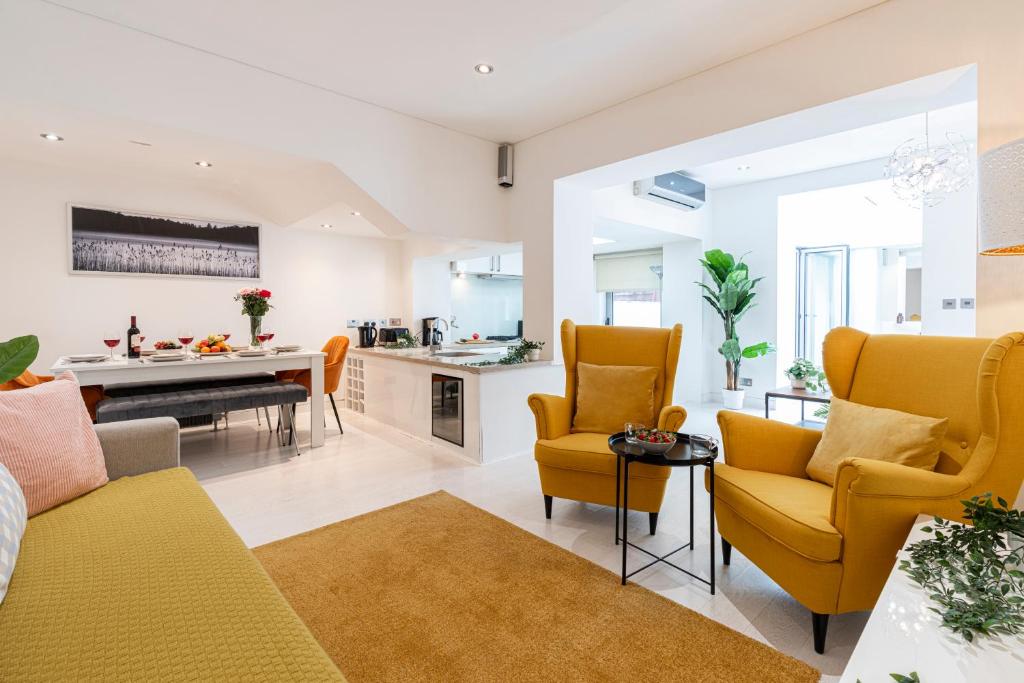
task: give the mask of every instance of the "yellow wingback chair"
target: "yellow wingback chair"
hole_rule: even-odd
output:
[[[572,427],[576,408],[577,364],[655,367],[660,371],[655,384],[655,404],[658,414],[651,416],[651,426],[674,431],[679,429],[685,420],[686,410],[671,404],[683,326],[678,324],[670,329],[596,326],[578,326],[566,319],[561,326],[561,341],[566,375],[565,396],[533,394],[528,397],[528,403],[535,416],[537,433],[535,449],[547,519],[551,517],[552,499],[557,497],[611,506],[615,504],[617,458],[607,445],[609,433],[573,432]],[[653,535],[671,468],[637,464],[630,468],[629,509],[649,512],[650,531]],[[609,395],[600,399],[609,403],[616,401],[616,396]]]
[[[826,336],[823,349],[824,368],[834,396],[857,403],[950,420],[935,472],[871,459],[849,458],[841,462],[832,487],[810,480],[804,470],[820,439],[820,432],[725,410],[717,415],[723,438],[725,465],[716,466],[716,515],[722,539],[723,561],[727,565],[733,544],[812,613],[815,650],[823,653],[828,615],[872,609],[916,517],[923,512],[960,520],[963,499],[990,491],[1012,502],[1019,491],[1024,471],[1024,334],[1014,333],[996,339],[887,335],[872,335],[850,328],[836,328]]]

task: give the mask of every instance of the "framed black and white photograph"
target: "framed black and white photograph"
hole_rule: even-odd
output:
[[[179,217],[69,204],[70,268],[72,273],[145,275],[242,279],[260,279],[261,226],[250,222]]]

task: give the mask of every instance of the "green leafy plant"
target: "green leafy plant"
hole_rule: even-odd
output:
[[[534,341],[526,339],[522,339],[517,347],[525,351],[534,350],[539,350],[543,348],[546,342],[542,341]]]
[[[726,362],[726,390],[736,390],[739,386],[739,375],[741,360],[763,356],[775,350],[773,345],[764,341],[745,347],[740,346],[736,325],[748,311],[754,307],[755,287],[763,278],[750,279],[747,265],[730,254],[717,249],[706,252],[700,262],[711,278],[714,286],[701,282],[695,283],[704,290],[703,297],[723,320],[725,335],[725,340],[718,350]]]
[[[824,372],[809,360],[801,358],[796,358],[792,364],[784,373],[789,378],[795,380],[804,380],[807,388],[813,391],[820,391],[824,389],[826,382],[826,377]]]
[[[410,333],[406,332],[398,335],[397,341],[389,345],[391,348],[402,349],[417,347],[419,345],[415,336]]]
[[[14,338],[5,342],[0,342],[0,383],[5,383],[20,376],[34,361],[38,355],[39,347],[38,338],[34,335],[27,335]]]
[[[934,526],[922,527],[923,532],[935,534],[933,538],[920,541],[908,547],[909,559],[900,562],[899,568],[925,590],[931,600],[938,604],[930,608],[942,617],[942,625],[952,630],[968,641],[973,641],[976,635],[1013,634],[1024,632],[1024,543],[1014,548],[1008,544],[1008,535],[1024,536],[1024,517],[1019,510],[1010,509],[1006,501],[998,497],[993,501],[991,492],[961,502],[964,506],[964,518],[971,521],[972,525],[961,524],[935,517]]]

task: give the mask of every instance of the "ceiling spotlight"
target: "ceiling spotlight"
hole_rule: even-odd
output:
[[[492,65],[484,63],[479,64],[475,65],[474,69],[477,73],[487,75],[485,74],[490,74],[494,71],[494,67]]]
[[[594,236],[592,239],[592,244],[595,246],[607,244],[611,244],[615,241],[611,239]]]
[[[204,160],[200,160],[195,162],[195,165],[203,168],[207,168],[212,167],[213,164],[211,162]]]
[[[357,217],[361,216],[361,213],[358,211],[354,211],[350,212],[351,217],[352,216]]]
[[[752,168],[749,164],[743,164],[738,166],[737,165],[737,170],[740,171],[748,171]]]
[[[332,228],[333,226],[332,224],[328,223],[323,223],[325,224],[321,224],[321,228],[328,229]]]
[[[41,137],[49,141],[57,142],[65,140],[64,138],[57,134],[52,132],[45,132],[40,134],[40,138]]]

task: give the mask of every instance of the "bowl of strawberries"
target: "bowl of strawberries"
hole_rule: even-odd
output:
[[[645,453],[661,454],[665,453],[669,450],[676,444],[677,436],[674,432],[652,429],[641,428],[633,432],[631,436],[627,434],[627,440],[631,443],[638,445],[643,449]]]

